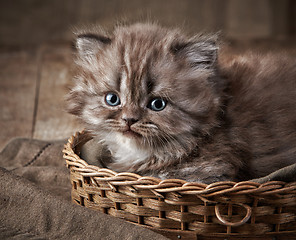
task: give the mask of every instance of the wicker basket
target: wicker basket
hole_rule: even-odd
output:
[[[70,178],[72,185],[72,198],[73,202],[91,209],[97,210],[110,215],[115,216],[151,229],[173,239],[296,239],[296,183],[270,182],[263,184],[251,182],[217,182],[209,185],[198,183],[193,183],[177,179],[162,180],[151,177],[143,177],[133,173],[120,173],[90,165],[79,157],[81,146],[93,138],[86,132],[82,131],[77,133],[69,139],[63,151],[65,160],[70,171]]]

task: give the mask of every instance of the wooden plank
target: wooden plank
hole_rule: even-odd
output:
[[[34,138],[46,140],[51,140],[67,138],[76,131],[81,130],[81,128],[74,117],[64,111],[64,97],[67,91],[67,87],[71,80],[71,72],[72,54],[69,46],[48,46],[41,49],[41,65],[40,82],[37,112],[35,118],[35,126],[33,136]]]
[[[70,33],[72,24],[73,26],[76,22],[77,12],[79,8],[78,2],[82,2],[82,0],[67,0],[63,1],[57,0],[44,0],[40,1],[32,0],[26,1],[0,1],[0,46],[19,46],[23,47],[32,46],[38,46],[40,43],[50,41],[62,41],[71,39]]]
[[[267,38],[271,37],[273,32],[272,25],[272,13],[269,0],[259,0],[261,1],[253,0],[227,0],[227,12],[226,27],[225,31],[228,37],[235,39],[243,40],[250,39]]]
[[[283,0],[279,1],[275,0],[271,0],[271,6],[272,16],[273,16],[271,24],[273,25],[273,37],[275,38],[284,39],[289,33],[290,20],[289,17],[289,7],[290,0]]]
[[[32,0],[30,1],[18,1],[17,4],[13,1],[0,1],[0,48],[3,46],[36,46],[42,42],[51,41],[64,41],[71,40],[71,28],[77,25],[84,25],[97,23],[108,29],[112,27],[117,21],[125,20],[130,21],[143,21],[147,19],[156,20],[162,24],[171,26],[180,25],[193,32],[208,30],[210,31],[221,30],[234,39],[254,39],[280,36],[288,38],[296,32],[296,22],[295,11],[296,5],[295,0],[227,0],[223,1],[219,0],[133,0],[66,0],[62,1],[58,0],[44,0],[40,1]]]
[[[32,137],[32,127],[34,108],[37,77],[37,61],[35,53],[21,51],[23,52],[5,53],[1,53],[0,56],[0,132],[0,149],[2,149],[9,140],[14,137]]]

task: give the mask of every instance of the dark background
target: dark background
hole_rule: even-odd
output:
[[[30,47],[50,42],[68,41],[72,39],[72,31],[74,27],[97,23],[108,29],[112,27],[117,21],[125,21],[129,22],[150,20],[157,21],[164,26],[181,26],[189,32],[210,31],[221,30],[223,35],[231,40],[246,41],[255,40],[294,41],[296,33],[296,0],[0,0],[0,46],[5,48]]]

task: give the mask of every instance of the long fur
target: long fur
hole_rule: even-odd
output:
[[[296,68],[295,59],[284,58],[280,56],[259,56],[250,54],[226,60],[220,55],[216,36],[200,35],[189,37],[177,29],[166,29],[154,24],[136,24],[117,27],[111,35],[103,35],[99,32],[78,34],[76,43],[77,53],[76,61],[78,72],[74,85],[68,96],[68,112],[78,116],[109,150],[112,155],[112,163],[108,166],[117,171],[128,171],[165,178],[180,178],[191,181],[211,182],[225,180],[244,180],[265,175],[279,168],[295,162],[296,150],[296,78]],[[164,99],[167,104],[163,111],[153,111],[147,105],[156,97]],[[104,99],[109,92],[119,95],[121,103],[117,106],[109,106]],[[127,118],[135,121],[127,128]],[[128,128],[133,134],[125,134]]]

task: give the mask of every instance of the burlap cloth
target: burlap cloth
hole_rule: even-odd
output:
[[[166,239],[166,238],[149,230],[99,212],[75,205],[71,202],[70,195],[71,188],[69,178],[69,171],[65,166],[65,162],[62,158],[62,149],[65,141],[49,142],[27,139],[14,139],[6,146],[0,154],[0,239],[83,239],[150,239]]]
[[[14,139],[6,146],[0,154],[0,239],[86,239],[147,239],[151,240],[156,239],[166,239],[166,238],[149,230],[99,212],[75,205],[71,201],[70,194],[71,188],[69,178],[69,172],[62,157],[62,151],[65,141],[48,142],[28,139]],[[273,180],[290,181],[296,181],[296,164],[287,167],[255,181],[262,182]],[[89,145],[92,150],[91,141]],[[89,153],[93,153],[90,149]]]

